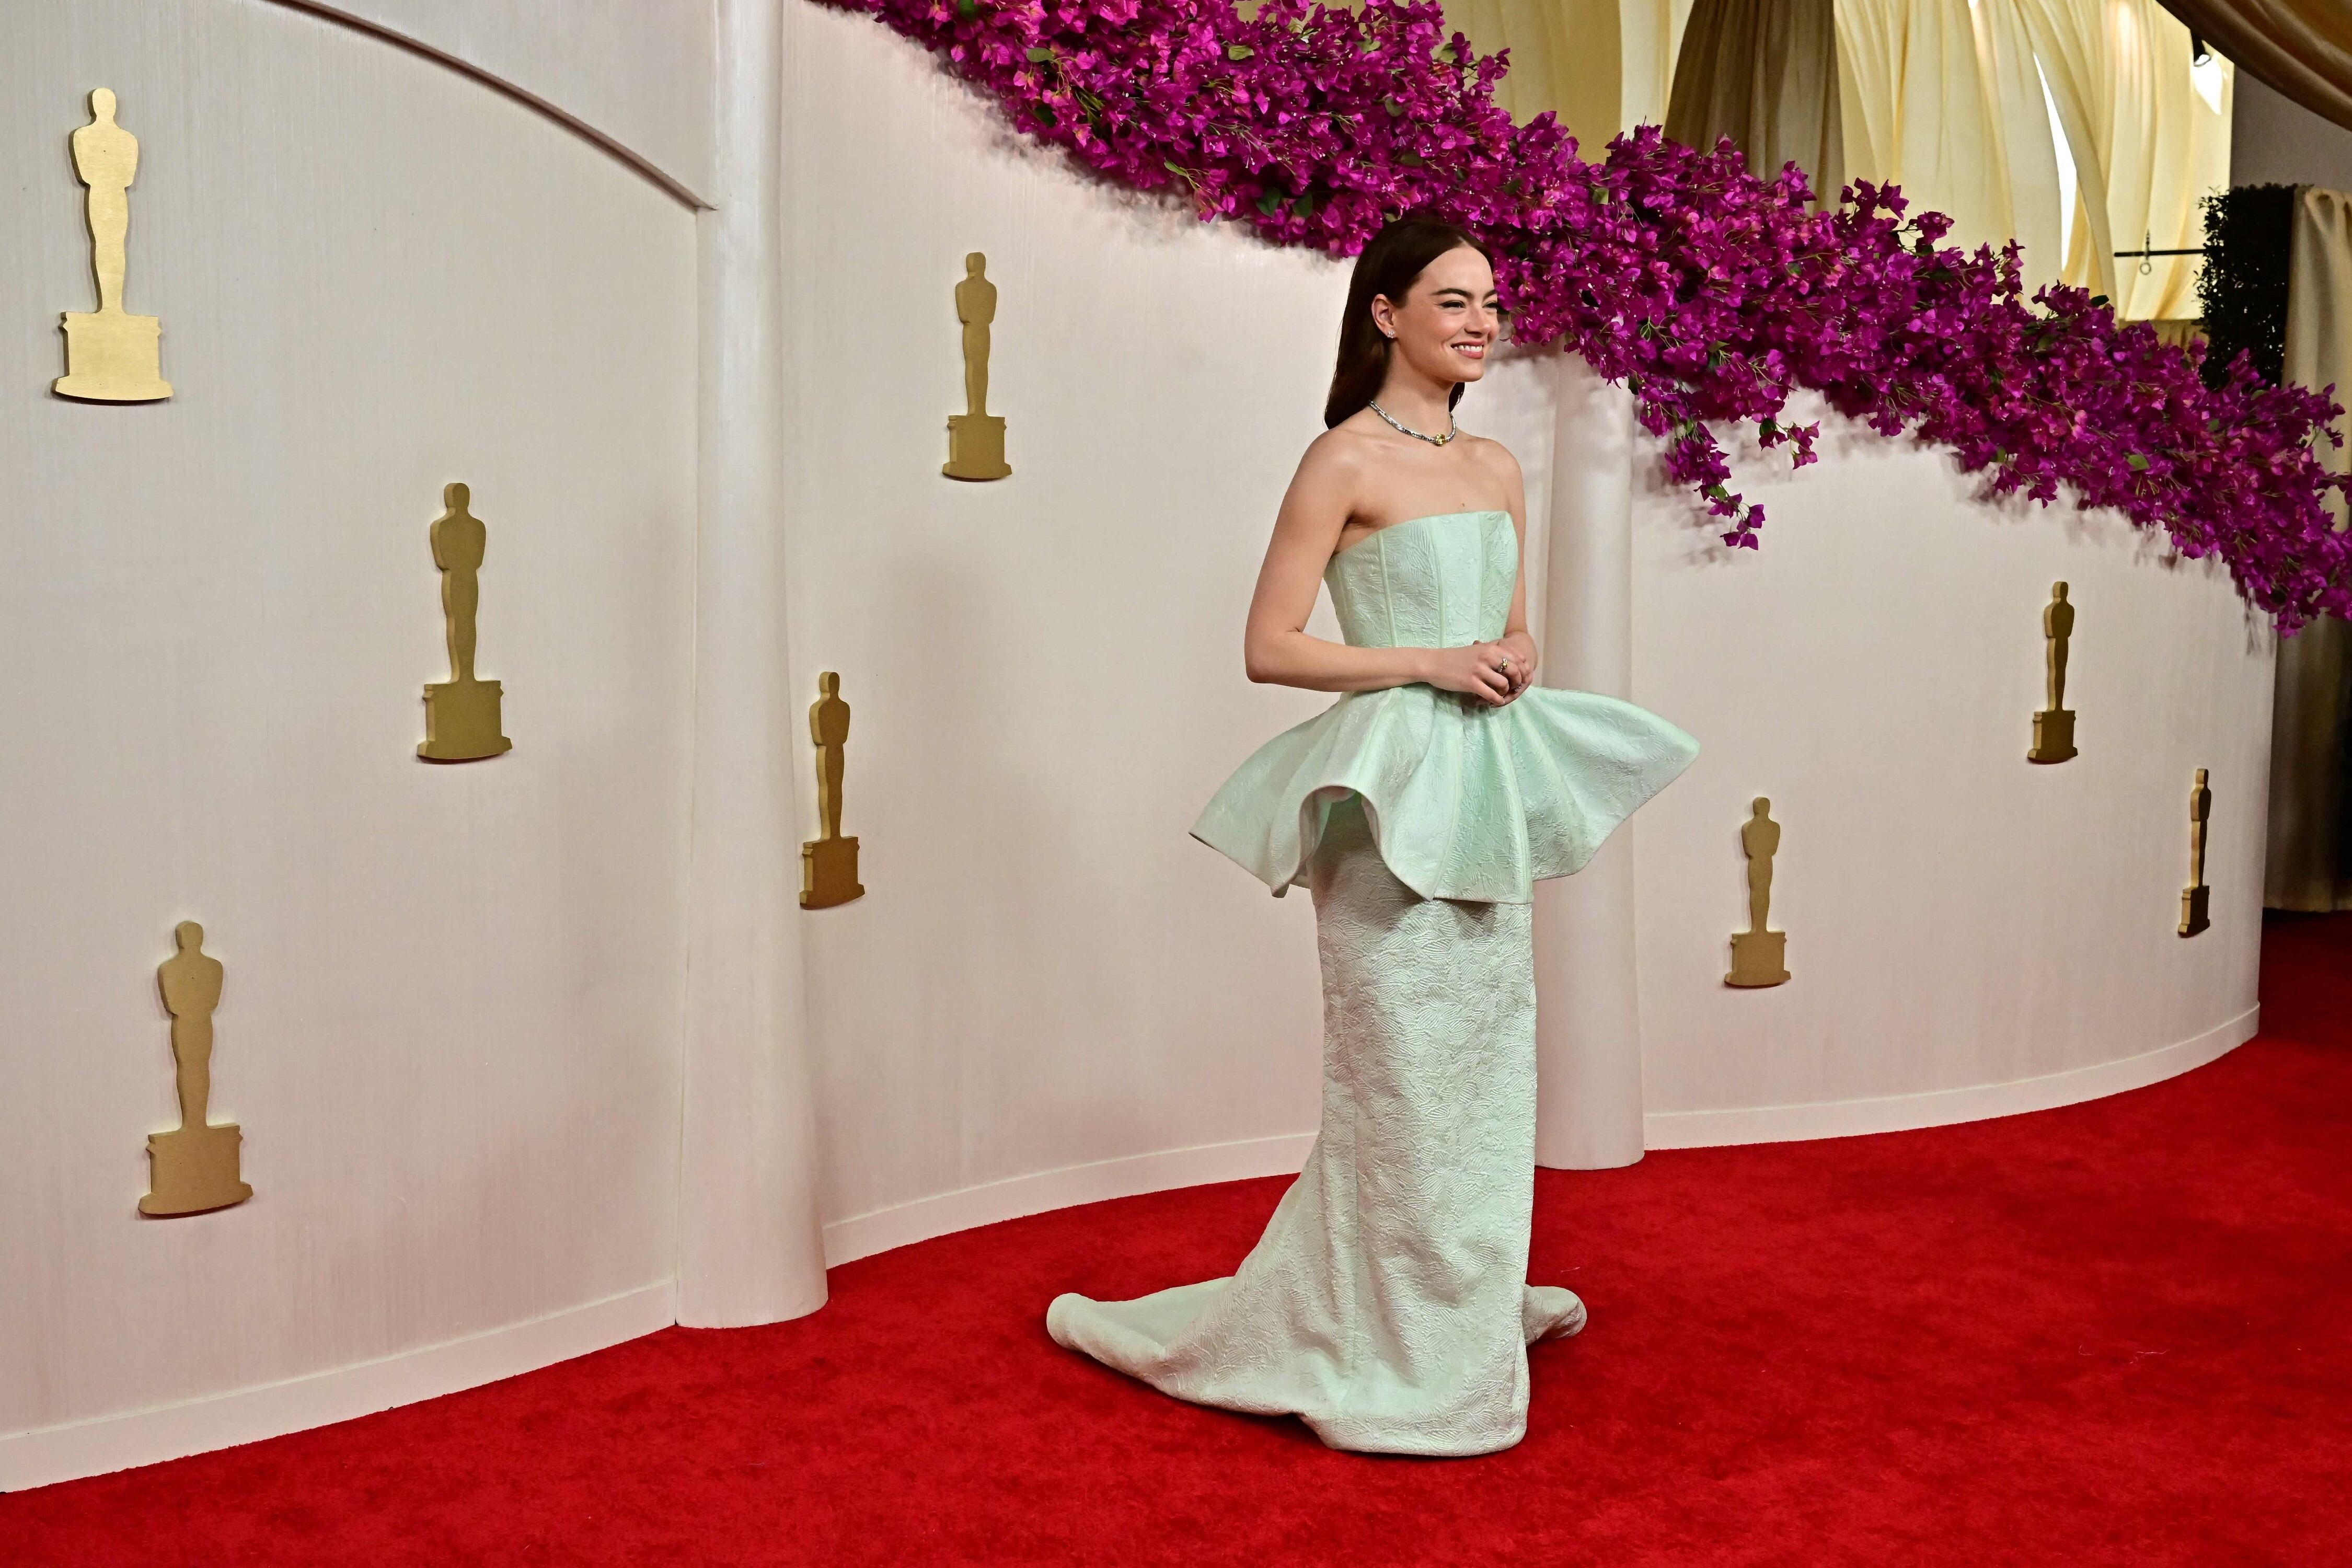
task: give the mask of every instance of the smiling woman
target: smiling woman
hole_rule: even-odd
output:
[[[1535,998],[1530,921],[1533,881],[1579,870],[1619,822],[1687,766],[1697,748],[1684,732],[1628,702],[1536,687],[1520,567],[1526,504],[1518,465],[1499,443],[1458,432],[1451,414],[1465,383],[1482,378],[1501,322],[1486,254],[1453,226],[1408,218],[1385,226],[1356,264],[1325,421],[1283,500],[1249,614],[1244,653],[1251,679],[1344,694],[1330,710],[1259,749],[1216,795],[1192,830],[1280,893],[1307,883],[1316,908],[1324,1009],[1322,1127],[1304,1170],[1235,1275],[1114,1303],[1066,1293],[1048,1308],[1052,1337],[1180,1398],[1247,1412],[1297,1415],[1335,1448],[1466,1456],[1512,1447],[1526,1430],[1528,1343],[1580,1331],[1586,1308],[1572,1291],[1527,1282],[1535,1144]],[[1305,631],[1319,586],[1328,583],[1345,643]]]
[[[1417,219],[1390,225],[1364,251],[1353,274],[1341,329],[1338,364],[1324,413],[1326,427],[1336,426],[1373,402],[1383,388],[1392,353],[1407,358],[1433,387],[1443,389],[1447,411],[1459,403],[1466,382],[1482,376],[1485,350],[1494,341],[1500,308],[1488,253],[1472,236],[1451,223]],[[1463,351],[1465,375],[1447,377],[1442,371],[1443,357],[1451,348]],[[1417,299],[1423,309],[1408,311]]]

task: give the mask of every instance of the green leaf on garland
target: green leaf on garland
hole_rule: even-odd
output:
[[[2136,452],[2126,455],[2126,465],[2136,472],[2146,471],[2149,467],[2149,460],[2143,455]]]
[[[956,0],[956,8],[960,16],[967,19],[975,18],[978,14],[978,6],[974,0]]]
[[[1266,216],[1273,216],[1285,205],[1287,199],[1279,188],[1270,187],[1262,194],[1256,204],[1258,210]]]
[[[1417,153],[1408,151],[1398,154],[1396,162],[1402,165],[1412,167],[1426,167],[1425,160]]]
[[[1026,58],[1030,63],[1036,64],[1045,63],[1053,58],[1053,50],[1044,47],[1031,47],[1026,52]]]
[[[1291,210],[1293,217],[1303,218],[1309,217],[1316,209],[1317,202],[1312,193],[1302,193],[1291,203]]]
[[[1236,43],[1227,45],[1224,51],[1227,60],[1237,62],[1253,58],[1255,51],[1252,47]]]

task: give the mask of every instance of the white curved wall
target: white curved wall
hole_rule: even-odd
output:
[[[561,115],[618,150],[682,195],[708,205],[715,199],[718,158],[710,105],[715,85],[715,0],[278,0],[357,23],[464,65]]]
[[[586,1310],[533,1331],[538,1360],[667,1322],[674,1238],[695,506],[695,242],[692,212],[601,149],[482,83],[351,27],[255,0],[59,0],[0,8],[0,184],[12,194],[0,277],[0,654],[5,659],[0,1078],[0,1488],[123,1462],[103,1418],[444,1345],[434,1377],[473,1381],[466,1337]],[[130,306],[162,316],[168,404],[100,407],[54,399],[60,310],[89,308],[89,247],[66,141],[103,84],[142,145],[130,233]],[[142,1222],[145,1135],[174,1122],[169,1039],[153,978],[175,921],[195,917],[227,969],[215,1065],[215,1117],[243,1123],[249,1204],[201,1218]],[[488,529],[480,668],[505,682],[510,755],[457,768],[419,763],[421,683],[446,678],[427,525],[447,479],[467,479]],[[183,1445],[202,1447],[320,1417],[283,1387]]]
[[[1637,821],[1640,977],[1650,1146],[1809,1136],[1940,1122],[2089,1098],[2190,1068],[2251,1035],[2255,998],[2273,634],[2237,597],[2218,563],[2177,562],[2116,515],[1985,501],[1944,454],[1827,419],[1820,463],[1792,475],[1778,456],[1739,465],[1739,484],[1770,516],[1759,551],[1727,552],[1680,497],[1653,480],[1635,487],[1634,697],[1702,737],[1702,758]],[[1785,831],[1774,892],[1774,923],[1789,931],[1790,984],[1761,992],[1724,988],[1728,932],[1746,928],[1746,887],[1737,833],[1755,795],[1769,795]],[[2079,610],[2067,685],[2082,755],[2054,767],[2027,763],[2032,713],[2044,703],[2041,610],[2060,578]],[[2188,858],[2188,794],[2196,767],[2209,768],[2215,799],[2208,862],[2214,928],[2191,941],[2176,934]],[[1810,397],[1791,412],[1801,420],[1823,414]]]

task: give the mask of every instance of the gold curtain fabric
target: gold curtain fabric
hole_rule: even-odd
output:
[[[1806,172],[1818,197],[1833,204],[1845,177],[1835,9],[1832,0],[1696,0],[1685,32],[1664,127],[1666,135],[1687,145],[1706,149],[1727,135],[1741,149],[1752,172],[1769,176],[1792,161]]]
[[[2345,0],[2162,0],[2170,13],[2252,75],[2294,100],[2348,129],[2352,129],[2352,4]]]
[[[2309,912],[2352,909],[2352,795],[2347,795],[2347,746],[2352,746],[2352,625],[2328,616],[2281,644],[2276,678],[2265,901],[2269,907]],[[2294,225],[2284,372],[2287,380],[2315,387],[2336,386],[2338,403],[2352,395],[2352,195],[2307,187],[2298,192]],[[2352,449],[2322,447],[2317,450],[2337,472],[2352,467]]]
[[[1611,0],[1443,0],[1446,25],[1464,33],[1479,53],[1510,50],[1509,71],[1496,89],[1496,101],[1522,124],[1549,109],[1579,138],[1583,156],[1597,158],[1608,137],[1615,133],[1619,111],[1617,5]]]
[[[1695,0],[1620,0],[1622,64],[1622,128],[1628,130],[1639,124],[1664,124],[1667,115],[1676,65]]]

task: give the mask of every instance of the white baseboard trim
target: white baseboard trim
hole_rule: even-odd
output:
[[[2131,1058],[2018,1081],[1915,1094],[1813,1104],[1646,1114],[1645,1147],[1666,1149],[1801,1140],[1919,1129],[2055,1108],[2153,1084],[2215,1060],[2255,1034],[2260,1014],[2258,1006],[2198,1037]],[[1302,1167],[1315,1135],[1305,1132],[1135,1155],[1010,1178],[843,1218],[824,1226],[824,1257],[828,1268],[961,1230],[1079,1205],[1213,1183],[1295,1173]]]
[[[1645,1146],[1650,1149],[1692,1148],[1828,1138],[1919,1129],[2052,1109],[2151,1085],[2212,1062],[2257,1033],[2259,1005],[2197,1037],[2129,1058],[2016,1081],[1880,1098],[1744,1109],[1650,1112],[1644,1116]]]
[[[1053,1170],[978,1185],[858,1215],[825,1225],[824,1234],[825,1261],[830,1268],[912,1243],[990,1224],[1080,1205],[1188,1186],[1299,1172],[1313,1143],[1315,1133],[1305,1132],[1152,1152]]]
[[[515,1324],[349,1366],[142,1410],[0,1436],[0,1493],[206,1452],[337,1422],[490,1383],[652,1332],[675,1322],[676,1282],[666,1280]]]

